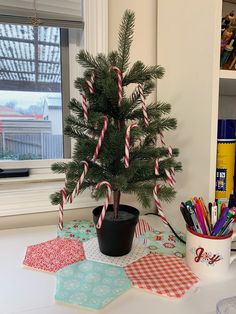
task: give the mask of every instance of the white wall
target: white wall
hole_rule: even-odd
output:
[[[117,49],[118,33],[121,20],[123,14],[126,9],[129,9],[135,12],[135,26],[133,42],[130,56],[131,64],[138,60],[142,61],[147,65],[156,65],[156,44],[157,40],[156,33],[156,7],[157,1],[153,0],[144,1],[138,0],[109,0],[109,26],[108,43],[109,51]],[[152,96],[153,100],[155,97],[155,92]]]
[[[175,201],[169,210],[173,212],[172,217],[176,216],[179,209],[179,203],[193,196],[202,196],[206,202],[214,200],[215,190],[216,133],[218,114],[219,55],[220,33],[221,3],[217,0],[200,0],[196,1],[176,0],[158,0],[158,31],[157,56],[158,62],[166,68],[166,75],[160,82],[158,86],[158,98],[169,101],[172,105],[172,115],[178,119],[178,127],[176,131],[167,136],[167,142],[181,150],[179,158],[183,166],[183,172],[177,176],[177,182],[176,189],[178,193]]]

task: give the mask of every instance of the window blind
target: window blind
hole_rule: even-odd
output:
[[[83,19],[82,0],[15,0],[0,0],[0,22],[5,23],[32,24],[32,18],[35,18],[35,12],[37,17],[40,21],[40,25],[47,26],[53,26],[71,28],[83,28]]]

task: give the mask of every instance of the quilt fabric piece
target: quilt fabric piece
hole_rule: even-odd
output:
[[[179,258],[184,258],[186,249],[185,245],[181,242],[179,240],[172,232],[168,231],[161,231],[155,230],[151,232],[147,232],[140,237],[141,238],[139,239],[145,243],[147,247],[148,253],[155,253],[163,255],[181,257]],[[182,239],[186,240],[186,237],[184,233],[178,232],[178,234]]]
[[[157,294],[174,298],[181,298],[194,284],[198,282],[198,278],[196,276],[180,259],[175,257],[165,256],[160,255],[151,253],[137,261],[125,267],[126,274],[132,282],[135,287],[153,292]]]
[[[29,246],[27,248],[26,254],[22,265],[36,269],[49,272],[55,272],[64,267],[71,264],[85,259],[84,251],[82,243],[78,241],[58,237],[55,239],[38,244]]]
[[[124,269],[116,266],[99,263],[91,261],[83,261],[64,268],[56,273],[57,278],[55,299],[62,302],[81,306],[92,309],[100,309],[129,289],[132,285],[130,281],[125,273]]]
[[[132,249],[131,252],[123,256],[115,257],[105,255],[100,252],[97,238],[95,238],[83,243],[86,259],[91,260],[92,260],[104,263],[116,265],[122,267],[123,267],[139,259],[147,254],[146,248],[143,244],[138,241],[133,241]]]
[[[94,225],[91,221],[83,220],[74,220],[64,224],[64,227],[62,231],[58,226],[57,233],[57,235],[63,238],[68,238],[76,240],[85,241],[86,241],[94,237],[96,237],[96,230]]]

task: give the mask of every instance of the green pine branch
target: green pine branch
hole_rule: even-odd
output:
[[[149,80],[158,79],[156,78],[160,79],[163,77],[164,73],[164,68],[158,65],[154,66],[146,66],[140,61],[138,61],[134,63],[132,67],[124,77],[123,80],[123,85],[126,86],[132,83],[138,83],[142,84]]]
[[[128,66],[129,62],[130,51],[130,47],[132,42],[133,36],[135,19],[135,15],[133,11],[126,10],[123,16],[122,21],[120,26],[119,35],[118,51],[119,57],[118,67],[119,67],[123,74],[126,70]]]

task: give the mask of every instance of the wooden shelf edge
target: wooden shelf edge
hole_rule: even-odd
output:
[[[234,70],[220,70],[220,79],[235,79],[236,81],[236,71]]]

